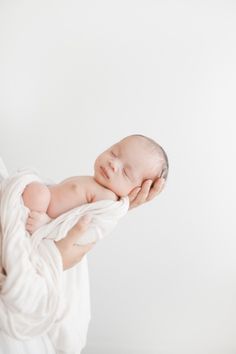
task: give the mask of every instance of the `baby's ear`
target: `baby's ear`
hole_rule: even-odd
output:
[[[158,180],[162,179],[166,180],[165,179],[162,174],[163,174],[163,170],[161,174],[161,175],[157,177],[153,180],[152,181],[152,185],[151,183],[150,189],[152,189],[155,185]]]
[[[162,170],[161,174],[159,178],[162,178],[166,181],[167,168],[165,166]]]
[[[153,188],[154,185],[158,178],[158,176],[156,179],[152,180],[152,182],[150,188],[150,189]]]

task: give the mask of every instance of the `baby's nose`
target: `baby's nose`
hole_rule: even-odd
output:
[[[117,172],[120,168],[121,163],[120,162],[118,159],[114,159],[110,161],[109,164],[109,165],[113,172]]]

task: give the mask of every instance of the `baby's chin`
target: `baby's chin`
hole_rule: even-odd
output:
[[[108,182],[105,180],[101,178],[100,178],[99,174],[98,177],[95,173],[94,177],[93,177],[96,182],[105,188],[106,188],[110,190],[119,196],[116,192],[115,189],[116,191],[115,187],[114,189],[113,186],[110,185],[109,182]]]
[[[116,187],[118,186],[111,186],[107,187],[109,189],[114,193],[120,198],[128,196],[129,192],[130,191],[125,191],[118,188]]]
[[[127,196],[126,195],[126,194],[121,192],[116,186],[113,186],[109,184],[103,184],[103,186],[111,191],[115,194],[116,194],[116,196],[120,198],[121,197]]]
[[[93,177],[96,182],[102,186],[106,188],[108,188],[105,182],[102,178],[99,178],[99,176],[96,176],[96,173]]]
[[[94,174],[94,179],[97,183],[110,190],[117,195],[117,197],[121,198],[122,197],[126,197],[129,193],[129,191],[122,190],[116,187],[118,186],[110,184],[109,181],[103,180],[102,178],[98,178],[101,176]]]

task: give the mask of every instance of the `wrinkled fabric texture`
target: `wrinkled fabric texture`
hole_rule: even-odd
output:
[[[48,336],[46,334],[34,337],[31,338],[26,341],[18,340],[14,338],[9,336],[2,331],[0,329],[0,354],[62,354],[60,353],[56,352],[51,341]]]
[[[54,241],[65,237],[67,233],[78,221],[80,217],[88,213],[93,217],[89,230],[80,238],[80,244],[97,241],[107,235],[114,227],[119,219],[127,213],[129,205],[128,198],[123,198],[117,202],[106,200],[84,205],[67,212],[43,226],[30,236],[25,229],[25,223],[29,210],[23,205],[22,193],[26,185],[34,181],[40,181],[45,183],[34,171],[26,170],[19,171],[9,177],[4,165],[0,160],[0,182],[1,252],[0,265],[2,269],[0,277],[0,329],[5,333],[0,337],[11,338],[20,342],[29,341],[37,337],[44,342],[49,338],[57,354],[79,354],[86,344],[87,331],[90,319],[90,297],[88,268],[86,257],[75,267],[63,272],[61,257]]]

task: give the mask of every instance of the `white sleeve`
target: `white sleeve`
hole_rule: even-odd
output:
[[[48,332],[63,312],[63,299],[61,296],[62,276],[63,272],[62,259],[54,241],[44,239],[41,243],[38,249],[37,257],[24,257],[24,262],[21,261],[20,272],[11,272],[5,278],[0,295],[0,328],[7,334],[19,340],[25,340],[38,335]],[[17,269],[17,259],[15,259],[15,266]]]

